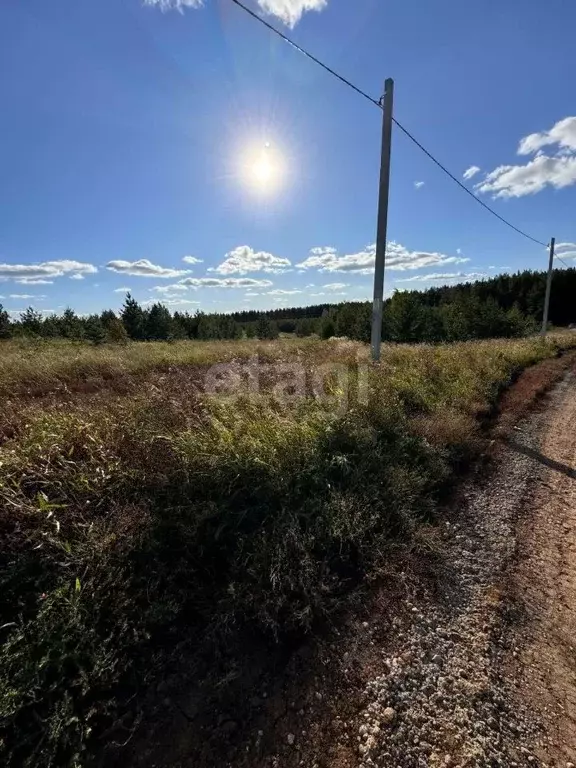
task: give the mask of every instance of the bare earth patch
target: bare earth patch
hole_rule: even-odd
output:
[[[537,757],[547,764],[563,766],[576,759],[576,390],[574,377],[569,377],[561,390],[563,397],[551,403],[543,437],[537,449],[529,453],[532,460],[540,465],[540,479],[535,485],[529,512],[520,523],[518,535],[518,560],[511,572],[511,596],[520,619],[510,635],[510,651],[506,656],[504,668],[514,681],[516,698],[521,702],[530,701],[542,725],[543,734],[535,750]],[[526,446],[515,441],[510,443],[513,450],[526,451]]]

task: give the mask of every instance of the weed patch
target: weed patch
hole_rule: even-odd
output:
[[[344,594],[364,579],[375,577],[394,543],[409,540],[422,522],[432,520],[439,492],[463,455],[474,454],[477,412],[490,406],[517,370],[552,355],[573,336],[555,339],[473,343],[441,347],[389,347],[381,367],[368,371],[368,401],[352,398],[345,412],[311,394],[285,408],[268,392],[231,399],[205,396],[182,388],[134,388],[126,395],[61,405],[21,402],[19,427],[0,445],[0,591],[1,625],[0,717],[4,726],[2,746],[4,765],[86,765],[108,731],[120,722],[129,730],[136,723],[149,691],[179,659],[209,658],[223,652],[240,632],[250,631],[276,640],[311,630],[315,619],[337,610]],[[277,342],[267,348],[268,359],[300,355],[310,369],[331,359],[345,364],[366,353],[359,345],[313,343],[297,347]],[[194,357],[198,352],[175,345],[141,345],[137,358],[105,359],[109,370],[164,370],[170,355]],[[45,381],[63,380],[86,370],[86,361],[72,369],[57,344],[57,359]],[[8,366],[0,386],[18,375],[25,389],[27,370]],[[232,345],[222,344],[223,355],[232,354]]]

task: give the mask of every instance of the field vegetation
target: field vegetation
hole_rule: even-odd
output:
[[[218,657],[246,632],[276,642],[311,630],[316,620],[339,610],[344,596],[359,584],[378,575],[391,549],[407,542],[422,521],[433,519],[438,500],[457,468],[471,459],[479,446],[479,418],[491,411],[500,393],[520,370],[576,345],[576,335],[568,332],[535,338],[436,345],[384,346],[381,366],[369,366],[367,348],[359,342],[303,339],[89,345],[74,342],[10,341],[0,344],[0,617],[0,716],[3,726],[0,754],[6,766],[79,766],[88,764],[119,723],[128,734],[145,714],[149,696],[169,670]],[[289,375],[305,387],[297,397],[285,385]],[[243,384],[258,367],[258,389]],[[324,377],[323,397],[313,383],[320,369]],[[210,366],[229,362],[214,378]],[[205,383],[216,380],[225,385],[217,392]]]

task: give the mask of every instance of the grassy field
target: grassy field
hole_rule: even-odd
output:
[[[4,728],[0,749],[5,766],[85,766],[104,735],[119,718],[128,731],[153,687],[184,660],[216,655],[247,630],[275,639],[309,630],[315,619],[339,608],[344,592],[378,573],[394,543],[407,541],[420,522],[433,516],[439,494],[478,447],[479,418],[489,412],[500,392],[519,370],[576,345],[576,333],[522,340],[384,348],[380,367],[369,367],[366,346],[344,341],[282,340],[277,342],[153,343],[101,348],[62,343],[2,344],[0,374],[0,584],[1,628],[0,715]]]

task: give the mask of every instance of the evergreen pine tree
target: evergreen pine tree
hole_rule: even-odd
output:
[[[130,293],[127,293],[124,305],[121,312],[121,320],[130,339],[137,340],[143,340],[145,337],[145,315],[139,303],[132,297]]]
[[[114,316],[112,319],[110,319],[105,327],[107,340],[109,343],[126,344],[129,340],[129,338],[124,325],[120,319]]]
[[[99,345],[106,341],[107,335],[106,330],[98,315],[91,315],[86,319],[84,327],[84,337],[95,345]]]
[[[256,336],[261,340],[270,340],[278,338],[279,332],[276,323],[272,322],[266,315],[261,315],[258,319],[255,329]]]
[[[333,319],[331,316],[327,316],[322,319],[320,330],[320,334],[321,338],[326,340],[332,338],[335,334],[335,324]]]
[[[12,326],[8,312],[4,310],[2,304],[0,304],[0,340],[7,339],[11,338],[12,334]]]
[[[151,308],[146,319],[146,338],[153,340],[167,340],[172,337],[173,323],[171,315],[168,309],[163,305],[159,303],[155,303]]]
[[[36,311],[32,307],[28,307],[24,312],[20,314],[20,325],[23,332],[27,335],[36,336],[40,336],[42,331],[43,318],[41,313]]]

